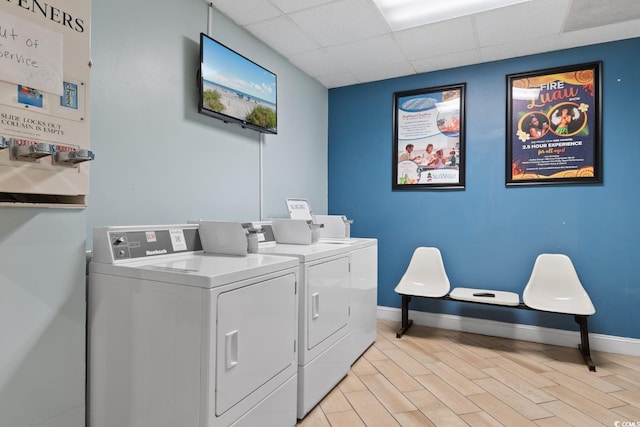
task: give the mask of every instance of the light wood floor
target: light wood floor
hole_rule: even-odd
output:
[[[577,350],[578,337],[573,348],[518,341],[413,325],[401,339],[394,338],[399,323],[379,320],[377,340],[354,365],[346,377],[297,425],[302,427],[413,426],[518,426],[624,426],[640,426],[640,357],[635,357],[592,351],[592,357],[598,370],[590,373]]]

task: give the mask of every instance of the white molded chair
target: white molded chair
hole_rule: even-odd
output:
[[[395,289],[396,293],[403,295],[438,298],[447,295],[450,289],[450,283],[446,273],[440,251],[434,247],[418,247],[413,254],[408,267],[406,271]]]
[[[581,283],[572,262],[568,256],[561,254],[540,254],[536,260],[529,280],[523,292],[523,301],[526,306],[536,310],[574,315],[575,320],[580,326],[581,343],[578,347],[590,371],[596,371],[595,365],[591,358],[590,351],[587,317],[595,313],[595,309],[590,298]]]
[[[408,267],[394,291],[402,296],[402,322],[401,329],[396,333],[396,337],[400,338],[413,323],[408,317],[408,306],[412,296],[439,298],[448,295],[450,288],[450,283],[444,267],[443,261],[439,249],[432,247],[418,247],[413,254]]]
[[[587,316],[595,313],[595,309],[588,295],[580,281],[570,258],[563,254],[540,254],[536,260],[529,280],[523,292],[523,300],[526,306],[537,310],[567,314]]]

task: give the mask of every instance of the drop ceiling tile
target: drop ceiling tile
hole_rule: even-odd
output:
[[[413,28],[393,33],[393,36],[408,59],[413,60],[448,54],[450,53],[470,50],[476,48],[476,41],[473,29],[473,25],[471,17],[470,16]]]
[[[610,0],[606,1],[600,0],[573,0],[570,11],[568,15],[564,29],[567,32],[595,27],[637,19],[640,19],[640,2],[625,0]]]
[[[493,46],[480,47],[480,58],[482,62],[499,60],[534,54],[560,49],[559,40],[556,35],[549,35],[536,38]]]
[[[477,14],[474,18],[480,47],[492,46],[511,43],[529,39],[533,37],[560,33],[566,16],[570,0],[535,0]]]
[[[288,14],[289,13],[297,11],[314,7],[320,5],[329,3],[335,0],[306,0],[302,1],[298,0],[271,0],[271,2],[284,12]]]
[[[348,86],[360,83],[351,73],[348,72],[344,73],[334,74],[319,76],[315,78],[327,88],[333,88],[337,87]]]
[[[347,72],[347,68],[345,67],[343,62],[337,61],[333,61],[327,52],[322,49],[316,49],[316,50],[304,52],[299,54],[290,56],[290,62],[308,74],[314,77],[331,74],[337,74]]]
[[[346,44],[329,47],[325,49],[333,61],[337,61],[343,63],[351,72],[356,72],[368,67],[378,67],[385,63],[399,63],[407,60],[397,46],[397,45],[390,35],[384,35],[372,39],[368,39]]]
[[[268,45],[284,55],[294,54],[319,48],[318,44],[306,35],[301,29],[285,16],[278,17],[246,26],[246,29]]]
[[[390,63],[384,62],[380,63],[375,67],[367,67],[361,68],[356,71],[353,71],[354,76],[357,78],[359,82],[369,82],[416,74],[415,70],[409,62],[406,61],[398,63]]]
[[[233,0],[211,0],[214,7],[230,18],[239,25],[245,25],[276,17],[282,14],[281,11],[270,2],[262,0],[245,0],[241,1]]]
[[[428,58],[412,61],[412,64],[417,73],[421,73],[453,68],[461,66],[476,64],[480,62],[480,58],[478,50],[474,49],[462,52],[457,52],[445,55],[435,56]]]
[[[290,18],[299,26],[305,30],[307,34],[324,47],[360,40],[381,35],[390,32],[388,25],[371,0],[340,0],[313,8],[290,14]]]
[[[602,43],[618,40],[640,37],[640,19],[633,20],[621,23],[602,26],[583,30],[568,32],[561,34],[559,44],[561,48],[568,48],[593,44]]]

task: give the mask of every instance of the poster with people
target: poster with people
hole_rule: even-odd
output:
[[[458,188],[464,188],[464,108],[465,84],[447,86],[394,93],[394,135],[393,148],[394,162],[393,189]]]
[[[586,183],[601,182],[600,161],[601,146],[600,135],[600,62],[511,75],[507,76],[508,85],[507,146],[506,185],[560,183]]]

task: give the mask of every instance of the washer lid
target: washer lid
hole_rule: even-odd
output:
[[[353,250],[353,245],[345,244],[315,243],[306,245],[290,244],[279,244],[279,243],[274,246],[261,248],[258,250],[262,254],[294,256],[300,259],[300,262],[305,262],[312,261],[332,256],[344,254]]]
[[[249,254],[245,256],[227,256],[200,253],[135,261],[117,265],[90,263],[90,272],[104,274],[170,283],[207,288],[211,288],[253,278],[298,266],[298,258],[256,254]]]

